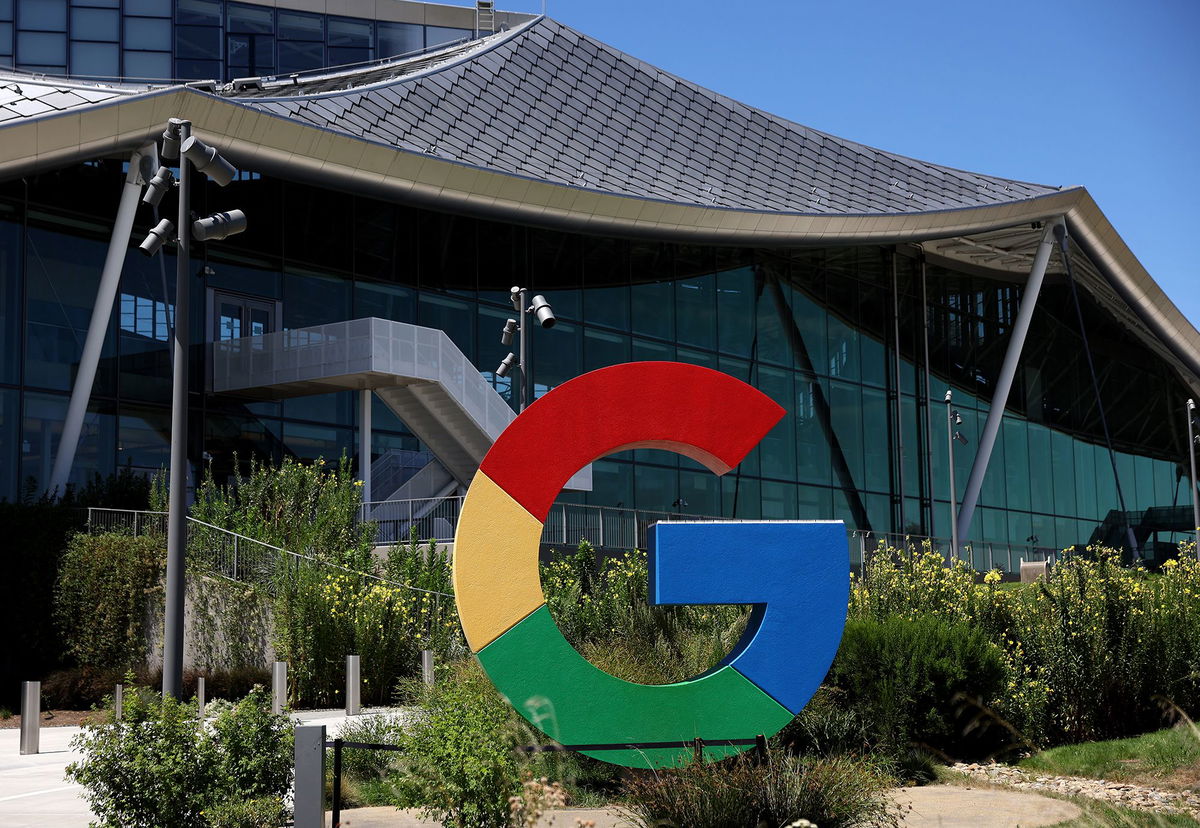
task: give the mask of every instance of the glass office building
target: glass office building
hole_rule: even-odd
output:
[[[432,5],[398,0],[369,4],[372,14],[382,18],[313,12],[311,3],[241,3],[230,0],[0,0],[0,65],[34,72],[97,79],[207,80],[228,81],[246,76],[282,75],[412,54],[473,38],[480,34],[474,8]],[[484,33],[528,19],[529,15],[502,13],[498,19],[486,16]],[[357,10],[361,4],[341,4],[348,10]]]
[[[551,300],[560,324],[533,333],[532,372],[536,396],[588,370],[633,360],[675,360],[703,365],[747,381],[780,403],[788,414],[741,466],[720,479],[686,458],[644,449],[595,462],[592,491],[563,493],[565,501],[740,518],[836,518],[873,533],[949,536],[948,389],[961,419],[953,460],[961,503],[1013,336],[1039,240],[1064,215],[1074,243],[1068,261],[1055,249],[1039,292],[966,541],[1056,549],[1097,539],[1119,542],[1128,523],[1142,544],[1179,541],[1192,517],[1184,403],[1196,387],[1200,337],[1138,266],[1119,238],[1096,234],[1104,219],[1083,189],[1062,190],[955,171],[871,150],[768,116],[659,72],[544,17],[463,49],[441,72],[344,77],[334,90],[282,84],[225,96],[171,87],[80,106],[83,115],[171,94],[171,112],[200,109],[243,172],[228,188],[199,187],[197,212],[240,206],[250,218],[250,231],[222,242],[194,245],[190,459],[226,477],[250,456],[311,459],[353,454],[360,396],[350,391],[274,401],[210,392],[211,344],[224,340],[374,316],[441,329],[514,408],[512,381],[495,376],[512,285],[527,285]],[[90,152],[82,140],[72,159],[0,158],[0,437],[9,448],[0,459],[0,495],[12,498],[45,485],[62,428],[127,164],[118,151]],[[123,467],[149,472],[168,462],[173,257],[169,247],[161,258],[127,255],[72,479]],[[376,398],[373,453],[421,449],[418,439]],[[150,113],[121,139],[125,152],[161,131],[161,116]],[[302,141],[316,127],[335,134],[332,148]],[[145,207],[132,238],[139,241],[153,220]],[[253,117],[280,133],[273,151]]]

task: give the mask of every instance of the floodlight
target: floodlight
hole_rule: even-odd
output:
[[[220,155],[216,148],[206,145],[195,136],[191,136],[181,145],[180,150],[185,157],[200,171],[220,186],[224,187],[229,184],[237,173],[237,169]]]
[[[172,170],[165,166],[161,166],[149,181],[141,202],[157,207],[165,194],[172,188],[175,179]]]
[[[164,243],[170,240],[174,233],[175,225],[168,219],[161,219],[150,231],[146,238],[139,246],[139,250],[148,257],[157,253]]]
[[[184,120],[172,117],[162,135],[162,149],[160,153],[160,157],[167,160],[174,160],[180,158],[180,131]]]
[[[959,412],[956,411],[953,413],[954,425],[962,425],[963,421]]]
[[[502,331],[501,342],[502,345],[509,346],[512,344],[514,334],[518,328],[518,321],[510,318],[506,322]]]
[[[543,295],[534,295],[530,309],[531,313],[534,313],[540,325],[544,328],[552,328],[556,323],[556,318],[548,302]]]
[[[958,442],[963,445],[967,445],[968,441],[966,437],[960,432],[955,431],[954,436],[954,440]]]
[[[1190,398],[1186,402],[1187,411],[1191,411],[1195,410],[1195,404],[1194,399]]]
[[[516,363],[516,358],[514,354],[510,352],[499,365],[495,372],[496,376],[503,378],[507,376],[512,368]]]
[[[243,211],[238,209],[225,212],[220,212],[198,220],[194,221],[192,225],[192,236],[198,241],[208,241],[221,240],[245,231],[247,224],[247,220]]]

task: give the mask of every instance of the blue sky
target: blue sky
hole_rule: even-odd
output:
[[[548,13],[556,19],[664,69],[767,111],[848,139],[944,165],[1050,185],[1085,185],[1147,270],[1194,325],[1200,327],[1200,259],[1194,242],[1200,235],[1200,2],[1189,0],[1003,2],[786,2],[779,0],[739,3],[608,0],[548,0]],[[500,1],[499,7],[538,13],[539,0]]]

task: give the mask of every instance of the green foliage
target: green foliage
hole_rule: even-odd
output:
[[[963,707],[966,699],[978,699],[992,705],[1004,689],[1006,674],[1002,653],[979,629],[927,615],[911,619],[895,615],[880,621],[864,619],[848,621],[828,681],[845,693],[846,704],[871,725],[873,743],[892,753],[901,753],[913,742],[938,754],[957,758],[981,756],[992,751],[996,745],[971,728],[976,708]]]
[[[240,810],[231,802],[249,799],[272,800],[279,807],[291,783],[292,725],[285,717],[270,715],[267,695],[261,688],[221,713],[209,727],[197,721],[195,706],[160,697],[149,688],[134,688],[125,696],[122,720],[114,721],[110,712],[103,722],[88,724],[71,743],[84,757],[66,768],[66,779],[83,786],[92,811],[104,828],[204,828],[211,825],[264,825],[251,819],[268,807],[263,803]],[[210,821],[209,811],[214,810],[221,823]]]
[[[635,550],[620,558],[604,558],[598,565],[592,547],[584,540],[573,555],[563,556],[542,566],[541,581],[550,613],[568,641],[597,666],[618,677],[639,683],[658,684],[683,680],[704,672],[722,659],[739,640],[749,614],[745,607],[725,606],[651,607],[648,597],[648,567],[646,554]]]
[[[399,744],[404,737],[404,723],[407,717],[400,714],[382,714],[361,716],[345,720],[336,736],[344,741],[377,744]],[[345,775],[358,783],[384,780],[395,767],[399,758],[396,752],[345,748],[342,754],[342,768]]]
[[[1043,581],[1005,590],[989,575],[981,585],[961,562],[946,567],[938,554],[927,549],[884,550],[871,557],[863,578],[853,584],[850,606],[851,617],[881,619],[893,614],[913,618],[923,614],[973,624],[1002,648],[1008,676],[1006,689],[990,714],[1012,733],[1011,742],[1052,745],[1124,736],[1156,729],[1165,721],[1164,710],[1194,713],[1200,706],[1200,566],[1186,550],[1178,560],[1167,561],[1158,575],[1120,565],[1117,552],[1098,548],[1057,563]]]
[[[376,529],[371,523],[358,524],[356,518],[361,501],[361,482],[354,479],[349,460],[344,456],[336,467],[329,467],[322,458],[309,465],[286,458],[278,469],[251,457],[248,478],[235,478],[226,486],[217,484],[208,470],[197,492],[191,513],[197,519],[292,552],[311,556],[359,571],[372,572],[371,546]]]
[[[633,775],[626,784],[627,807],[637,825],[670,828],[722,828],[759,825],[786,826],[803,818],[824,828],[842,828],[852,826],[898,826],[899,811],[886,794],[893,781],[869,762],[848,757],[827,758],[805,758],[774,752],[764,764],[756,764],[750,757],[742,756],[716,764],[699,763],[656,773]]]
[[[477,663],[472,660],[449,665],[433,688],[414,685],[409,690],[419,694],[423,709],[408,727],[402,743],[405,748],[397,781],[403,798],[422,804],[428,817],[440,820],[450,828],[500,828],[508,825],[509,797],[517,793],[520,783],[519,770],[513,751],[519,731],[513,726],[515,714],[495,690]]]
[[[55,594],[55,615],[66,642],[68,653],[86,667],[128,669],[144,660],[146,648],[145,624],[148,606],[162,592],[159,582],[164,562],[164,549],[160,538],[130,536],[111,533],[92,535],[80,533],[72,537],[64,555]]]
[[[204,812],[209,828],[274,828],[286,822],[286,809],[281,799],[276,797],[263,797],[244,801],[233,799],[211,806]]]

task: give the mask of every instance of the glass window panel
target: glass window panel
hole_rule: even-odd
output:
[[[23,31],[18,33],[17,44],[17,59],[22,64],[51,65],[66,65],[66,34],[59,34]]]
[[[759,369],[756,386],[782,407],[787,412],[781,421],[772,428],[760,443],[761,475],[783,479],[791,479],[795,476],[796,461],[796,425],[794,411],[794,396],[793,377],[791,373],[778,369],[763,367]]]
[[[104,77],[118,77],[120,73],[119,65],[120,59],[118,44],[76,42],[71,45],[71,74],[79,76]]]
[[[124,14],[129,15],[138,15],[168,17],[171,15],[172,0],[124,0]]]
[[[1060,432],[1052,432],[1050,453],[1054,491],[1053,512],[1058,515],[1067,516],[1075,516],[1079,514],[1076,499],[1076,479],[1074,442],[1070,436]],[[1042,468],[1034,465],[1035,449],[1031,441],[1031,476],[1042,473]],[[1051,512],[1049,508],[1040,508],[1035,501],[1032,506],[1035,511]],[[1043,448],[1039,446],[1037,451],[1042,452]],[[1036,427],[1031,425],[1031,433]]]
[[[40,491],[49,481],[53,460],[57,455],[69,398],[65,395],[44,394],[26,391],[25,396],[25,407],[21,446],[21,483],[33,478],[36,491]],[[89,482],[96,473],[105,476],[114,472],[115,436],[115,419],[109,410],[110,404],[92,402],[85,416],[76,454],[67,484],[78,487]]]
[[[589,328],[585,331],[584,346],[584,370],[589,371],[612,365],[620,364],[630,361],[630,341],[627,335],[612,333]]]
[[[904,493],[906,498],[918,495],[920,488],[921,468],[923,464],[922,448],[918,436],[923,429],[918,422],[918,413],[915,398],[903,395],[901,403],[901,415],[903,434],[903,457]],[[905,506],[906,532],[921,534],[920,524],[922,520],[919,508]]]
[[[635,470],[634,483],[637,509],[650,511],[669,512],[673,511],[672,503],[679,497],[677,470],[673,468],[662,467],[645,463],[638,463]]]
[[[20,293],[22,284],[21,271],[22,227],[14,222],[0,222],[0,382],[18,383],[19,379],[20,341],[22,326],[21,317],[22,313]],[[9,441],[4,444],[11,446],[13,442]]]
[[[348,453],[353,445],[353,429],[337,428],[287,422],[283,424],[283,441],[288,451],[301,459],[310,460],[325,459],[327,463],[337,463],[344,453]]]
[[[214,25],[219,27],[222,21],[221,8],[221,0],[176,0],[176,20],[180,23]]]
[[[669,340],[674,338],[674,312],[673,283],[664,281],[636,284],[631,287],[631,299],[633,326],[633,332]]]
[[[796,520],[798,507],[796,491],[796,485],[792,483],[765,480],[761,482],[762,518],[768,520]]]
[[[135,47],[141,50],[156,50],[169,51],[171,47],[171,22],[166,19],[125,17],[124,22],[124,33],[125,45]]]
[[[1138,508],[1137,503],[1136,468],[1135,459],[1133,455],[1123,452],[1116,452],[1116,460],[1119,477],[1120,493],[1124,500],[1126,509],[1133,510]]]
[[[505,310],[484,305],[477,306],[478,340],[480,347],[478,363],[482,376],[491,384],[498,394],[515,409],[519,406],[519,393],[514,395],[514,389],[519,388],[519,370],[515,369],[505,377],[496,376],[495,370],[507,352],[519,353],[519,339],[515,333],[511,345],[506,348],[500,341],[500,332],[504,329],[507,319],[515,315]]]
[[[830,364],[827,358],[827,328],[828,316],[824,309],[797,288],[792,295],[792,316],[801,336],[801,342],[816,373],[822,375],[830,375]],[[804,361],[801,354],[794,354],[796,367],[804,367]]]
[[[716,317],[716,281],[713,274],[707,274],[675,282],[677,337],[680,344],[692,345],[711,350],[715,350],[717,342]]]
[[[755,310],[757,326],[756,353],[759,360],[787,367],[792,366],[792,353],[788,338],[790,334],[784,327],[785,321],[788,326],[792,325],[790,313],[792,290],[788,284],[780,284],[779,288],[787,305],[781,310],[777,304],[774,290],[766,286],[757,298]]]
[[[1144,510],[1156,505],[1154,501],[1153,466],[1153,461],[1148,457],[1139,455],[1134,457],[1136,489],[1135,509]]]
[[[207,60],[219,60],[221,56],[221,31],[219,27],[209,26],[175,25],[175,31],[176,57],[180,59]]]
[[[630,290],[628,286],[586,287],[583,293],[584,316],[589,324],[604,325],[625,331],[629,330],[630,302]]]
[[[26,30],[65,32],[67,28],[67,0],[18,0],[18,9],[20,28]]]
[[[749,477],[734,470],[721,477],[723,516],[737,519],[754,520],[762,518],[762,502],[760,482],[757,478]]]
[[[432,26],[426,26],[426,44],[430,48],[470,38],[473,34],[473,30],[448,27]]]
[[[295,42],[281,41],[277,43],[278,59],[277,71],[280,75],[320,68],[324,65],[324,44],[317,42]]]
[[[542,340],[535,348],[531,340],[530,357],[533,363],[533,395],[534,399],[581,373],[582,359],[582,331],[578,326],[559,322],[554,328],[547,332],[537,330],[529,331],[526,335]]]
[[[103,241],[87,239],[34,227],[27,232],[26,317],[26,381],[28,385],[69,391],[81,355],[99,282],[100,270],[105,257],[106,245]],[[112,359],[115,353],[113,326],[109,325],[94,388],[96,394],[112,394],[114,375]]]
[[[354,422],[353,416],[357,393],[352,391],[338,392],[308,396],[284,400],[283,409],[284,416],[293,419],[314,421],[327,424],[350,425]],[[332,457],[340,457],[340,452]]]
[[[679,496],[682,500],[679,506],[674,509],[677,513],[702,517],[721,517],[721,489],[720,478],[705,469],[700,471],[681,469],[679,473]]]
[[[587,503],[618,508],[632,508],[634,502],[633,479],[634,466],[630,463],[607,459],[602,459],[592,464],[592,477],[593,487],[591,492],[587,494]]]
[[[218,304],[216,325],[217,329],[216,337],[217,341],[227,341],[240,338],[244,335],[243,328],[243,306],[241,302],[220,301]]]
[[[150,474],[169,467],[171,415],[169,409],[155,409],[135,407],[126,407],[121,412],[118,423],[117,462],[119,466]]]
[[[328,21],[328,44],[332,46],[371,49],[373,37],[373,25],[371,21],[357,19],[330,17]]]
[[[833,377],[856,380],[859,376],[859,357],[858,332],[838,318],[830,314],[828,318],[828,363],[824,372]]]
[[[19,402],[19,392],[15,389],[0,389],[0,445],[6,446],[6,450],[0,452],[0,501],[17,501],[19,492],[18,483],[19,463],[23,455],[24,445],[20,435]],[[22,451],[14,450],[18,445],[22,447]]]
[[[888,490],[891,473],[889,435],[892,416],[886,394],[882,390],[864,387],[862,391],[863,454],[864,470],[859,486],[860,490],[866,488],[877,490]]]
[[[117,41],[119,34],[119,12],[114,9],[73,8],[71,14],[71,30],[73,39],[78,40],[101,41]]]
[[[372,59],[372,51],[366,48],[358,47],[339,47],[329,46],[327,50],[329,66],[343,66],[368,62]]]
[[[283,329],[293,329],[348,320],[350,307],[350,282],[344,279],[319,274],[288,270],[283,277]]]
[[[636,338],[632,340],[632,350],[631,361],[674,361],[676,353],[675,345],[638,339]]]
[[[716,293],[719,349],[724,353],[746,357],[751,356],[751,349],[755,339],[755,279],[753,270],[749,267],[717,273]]]
[[[411,289],[395,285],[356,282],[354,288],[354,318],[374,317],[410,323],[415,320],[415,292]]]
[[[820,422],[817,407],[821,404],[828,405],[829,397],[826,380],[819,380],[815,383],[798,377],[796,381],[796,399],[794,409],[797,449],[797,478],[802,481],[827,486],[831,483],[831,465],[829,442]]]
[[[1061,504],[1056,505],[1055,495],[1059,480],[1057,466],[1061,459],[1052,454],[1052,432],[1044,426],[1030,423],[1028,427],[1030,481],[1029,482],[1031,511],[1074,515],[1074,511],[1066,512],[1062,510]],[[1066,444],[1068,470],[1073,467],[1072,449],[1068,437]],[[1070,502],[1074,503],[1074,480],[1069,477],[1065,479],[1072,488]]]
[[[277,34],[280,39],[307,41],[324,41],[324,15],[279,10]]]
[[[1030,509],[1030,486],[1029,482],[1031,470],[1029,459],[1029,446],[1025,421],[1005,416],[1003,420],[1005,477],[1008,508],[1026,510]],[[1044,466],[1038,469],[1040,474],[1045,471]],[[989,505],[1005,505],[991,502]]]
[[[12,55],[13,51],[13,24],[9,23],[0,23],[0,54],[8,56]],[[11,66],[11,60],[6,64]]]
[[[169,52],[152,52],[124,51],[124,76],[131,78],[160,79],[169,79],[171,75],[171,56]]]
[[[1094,519],[1099,517],[1096,457],[1093,445],[1081,440],[1074,440],[1075,476],[1077,513],[1081,518]]]
[[[231,3],[227,4],[227,31],[242,33],[274,33],[273,9],[266,7],[245,5]]]
[[[459,299],[433,293],[422,291],[419,300],[419,324],[423,326],[437,328],[445,332],[464,354],[474,362],[477,358],[475,343],[475,310],[472,303]],[[496,347],[498,351],[502,346],[497,342]]]
[[[5,20],[10,21],[14,19],[14,0],[0,0],[0,20]]]
[[[424,48],[424,27],[418,24],[383,22],[378,23],[379,55],[383,57],[397,56],[419,51]]]
[[[832,490],[828,488],[804,485],[799,485],[797,489],[798,519],[828,520],[832,518]]]
[[[830,404],[833,427],[856,488],[861,491],[864,487],[863,454],[863,435],[862,424],[863,408],[860,389],[858,386],[842,382],[830,382]],[[834,480],[836,485],[841,485],[841,481]],[[872,434],[873,441],[877,438]]]
[[[178,79],[220,80],[224,78],[223,64],[219,61],[187,59],[188,60],[176,60],[174,64],[175,68],[174,77]]]

